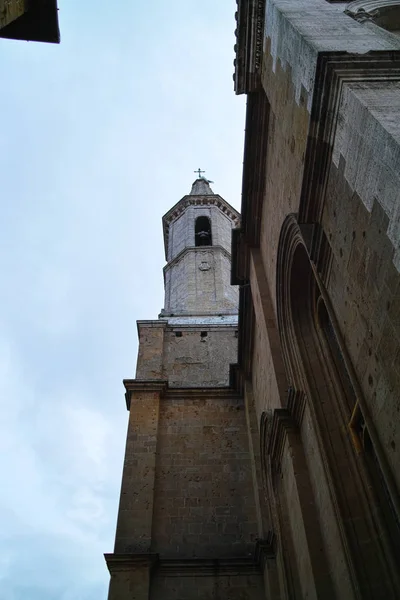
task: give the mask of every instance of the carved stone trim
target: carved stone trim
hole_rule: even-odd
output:
[[[288,391],[287,405],[287,409],[296,425],[300,428],[303,418],[305,408],[306,404],[306,397],[303,391],[296,390],[291,386]]]
[[[240,214],[226,201],[219,195],[215,194],[215,195],[198,196],[186,195],[165,214],[162,219],[164,236],[164,243],[166,260],[168,260],[168,251],[169,229],[171,222],[175,221],[189,206],[215,206],[221,210],[227,217],[233,221],[235,227],[239,227],[240,223]]]
[[[135,392],[158,392],[162,396],[165,392],[168,386],[168,382],[163,380],[150,380],[128,379],[124,379],[123,382],[126,392],[125,396],[127,408],[129,411],[130,409],[132,393]]]
[[[271,458],[271,462],[275,471],[279,471],[280,469],[284,446],[288,431],[296,432],[298,429],[297,425],[288,409],[283,408],[281,409],[275,409],[272,419],[271,429],[267,447],[267,451]]]
[[[204,246],[194,246],[190,247],[186,247],[170,261],[165,265],[163,269],[164,275],[171,267],[176,265],[187,253],[193,252],[199,254],[200,252],[204,252]],[[208,251],[212,256],[215,250],[219,251],[225,256],[230,259],[231,255],[225,248],[219,245],[213,245]]]
[[[354,82],[362,82],[387,80],[400,81],[400,51],[389,52],[383,51],[356,55],[344,53],[320,53],[318,58],[314,88],[315,90],[311,115],[298,220],[300,224],[321,223],[325,198],[325,194],[331,162],[341,95],[343,87]]]
[[[131,571],[140,568],[153,568],[158,561],[159,555],[155,553],[148,553],[138,554],[134,553],[130,554],[105,553],[104,555],[110,574],[113,575],[122,571]]]
[[[260,87],[261,83],[260,75],[262,63],[265,14],[265,0],[237,0],[237,11],[235,15],[237,26],[235,33],[236,37],[234,66],[235,66],[234,77],[234,89],[237,94],[248,93]]]
[[[255,562],[252,558],[244,557],[243,558],[221,559],[195,558],[197,559],[160,559],[158,566],[158,574],[168,577],[190,577],[219,575],[236,576],[251,575],[259,572],[259,564]]]
[[[344,12],[356,20],[361,23],[368,21],[377,22],[382,18],[383,18],[387,15],[388,19],[395,12],[400,11],[400,4],[399,0],[354,0],[348,4]]]

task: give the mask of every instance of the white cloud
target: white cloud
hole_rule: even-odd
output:
[[[2,163],[2,218],[0,222],[0,271],[2,275],[2,311],[0,317],[0,466],[3,484],[0,499],[0,526],[3,554],[0,562],[1,600],[92,600],[106,597],[108,576],[102,553],[112,551],[124,448],[127,414],[124,407],[122,377],[134,377],[137,345],[135,319],[156,317],[163,303],[162,277],[163,255],[161,216],[188,191],[199,165],[215,181],[214,190],[239,207],[243,132],[243,99],[234,98],[232,86],[235,3],[189,0],[155,0],[151,11],[128,0],[120,0],[118,12],[112,3],[60,1],[61,47],[2,40],[0,155]]]

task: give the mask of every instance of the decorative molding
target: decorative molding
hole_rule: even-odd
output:
[[[276,548],[276,539],[274,533],[270,530],[266,538],[256,542],[253,556],[216,559],[205,558],[173,559],[163,559],[157,553],[129,554],[104,554],[109,571],[111,575],[123,572],[146,568],[151,570],[156,566],[158,574],[167,577],[186,577],[223,576],[242,576],[259,574],[266,560],[275,558]]]
[[[269,104],[265,93],[262,89],[248,95],[246,115],[246,128],[243,169],[242,192],[242,220],[240,229],[234,229],[232,233],[232,257],[231,284],[240,286],[239,294],[238,363],[241,376],[237,381],[242,381],[250,375],[251,367],[255,316],[249,281],[250,265],[250,248],[259,247],[261,226],[262,208],[264,198],[269,116]]]
[[[106,553],[104,555],[110,574],[114,575],[121,572],[135,570],[141,568],[148,568],[152,569],[157,563],[159,555],[155,553],[148,553],[138,554],[134,553],[130,554],[126,553],[122,554],[112,553]]]
[[[163,267],[164,275],[172,266],[176,266],[176,264],[180,262],[184,255],[190,252],[196,252],[194,253],[204,252],[205,246],[189,246],[191,247],[186,247],[181,250],[179,254],[178,254],[170,261]],[[213,250],[218,250],[222,252],[223,255],[230,259],[231,256],[228,250],[222,246],[218,245],[214,245],[209,247],[211,249],[207,252],[213,254]]]
[[[236,94],[240,94],[252,92],[261,86],[261,78],[260,76],[262,64],[264,31],[265,15],[265,0],[237,0],[237,11],[235,14],[237,25],[235,32],[236,40],[235,48],[234,73],[233,77],[234,81],[234,87]]]
[[[381,19],[387,19],[388,25],[395,12],[397,17],[396,21],[396,25],[400,24],[398,21],[400,13],[400,0],[354,0],[347,5],[345,13],[361,23],[370,21],[375,22],[378,24]],[[395,30],[398,27],[394,27]]]
[[[400,51],[374,51],[364,54],[335,53],[321,52],[318,57],[314,86],[313,101],[306,153],[298,220],[299,224],[321,223],[331,162],[343,86],[357,82],[400,81]],[[313,256],[313,249],[309,252]]]
[[[275,471],[279,471],[283,454],[284,445],[288,432],[298,432],[298,427],[290,412],[287,408],[282,408],[280,409],[275,409],[273,414],[270,433],[268,442],[267,451],[268,455],[270,456],[272,465]]]
[[[207,271],[211,269],[212,268],[208,261],[202,261],[199,266],[199,270],[203,271]]]
[[[198,400],[202,399],[215,401],[220,400],[226,400],[227,398],[236,400],[243,404],[243,397],[234,389],[226,387],[222,388],[217,387],[191,388],[171,388],[169,386],[163,400],[169,400],[173,399],[177,400],[181,399],[184,400],[189,398]]]
[[[265,478],[268,470],[267,463],[267,457],[269,456],[274,467],[279,470],[283,449],[284,442],[287,431],[299,431],[303,418],[306,401],[305,394],[301,391],[296,390],[290,386],[288,391],[286,408],[275,409],[273,412],[263,412],[261,416],[260,425],[260,448],[261,464],[264,480],[264,486],[266,482]]]
[[[158,393],[163,396],[168,386],[168,382],[164,380],[151,380],[129,379],[124,379],[123,382],[126,390],[125,397],[127,408],[130,411],[131,400],[133,392],[153,392]]]
[[[306,397],[303,391],[294,389],[293,387],[288,388],[287,405],[287,409],[296,425],[300,428],[303,420],[304,412],[306,404]]]
[[[169,230],[170,224],[174,221],[190,206],[214,206],[218,208],[231,220],[236,228],[240,225],[240,214],[226,201],[220,196],[216,194],[213,195],[198,196],[186,195],[165,214],[162,219],[164,238],[164,244],[166,260],[168,260],[168,252]]]
[[[254,559],[247,557],[238,557],[240,558],[224,559],[194,558],[195,559],[160,559],[158,566],[158,574],[167,577],[190,577],[229,576],[238,576],[259,574],[259,564],[254,561]]]

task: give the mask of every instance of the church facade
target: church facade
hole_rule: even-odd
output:
[[[260,451],[261,477],[258,484],[266,504],[266,527],[273,537],[273,557],[264,561],[266,598],[398,599],[400,595],[398,560],[400,553],[400,275],[400,3],[386,0],[345,2],[321,0],[238,0],[234,81],[236,92],[247,94],[241,228],[233,233],[233,282],[240,285],[239,348],[236,389],[242,389],[248,410],[253,412],[259,436],[252,445]]]
[[[158,319],[138,322],[139,348],[136,379],[125,381],[127,407],[130,412],[115,548],[106,558],[111,577],[109,600],[225,600],[398,599],[400,593],[400,291],[400,3],[392,0],[238,0],[234,78],[236,94],[247,94],[247,105],[241,216],[210,188],[209,182],[199,176],[190,190],[163,218],[166,258],[164,307]]]

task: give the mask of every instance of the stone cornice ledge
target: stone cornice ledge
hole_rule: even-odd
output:
[[[123,382],[126,390],[125,397],[126,401],[127,409],[130,410],[131,398],[132,392],[157,392],[161,394],[159,395],[164,395],[169,383],[165,380],[151,380],[129,379],[124,379]]]
[[[235,16],[237,23],[235,34],[236,38],[234,68],[234,87],[236,94],[249,93],[261,85],[260,75],[262,60],[265,14],[265,0],[237,0],[237,9]]]
[[[110,574],[112,575],[118,572],[125,571],[130,571],[136,568],[147,567],[151,568],[158,562],[159,555],[155,553],[131,554],[125,554],[106,553],[104,555]]]
[[[165,576],[174,577],[185,577],[219,575],[227,575],[231,576],[240,575],[249,575],[259,572],[259,567],[251,557],[238,558],[216,559],[203,558],[183,559],[160,559],[158,566],[159,573]]]
[[[163,559],[156,553],[134,553],[130,554],[126,553],[121,554],[111,553],[104,554],[109,571],[111,575],[123,571],[129,571],[139,568],[152,568],[156,566],[160,574],[169,577],[185,577],[219,575],[238,576],[259,574],[266,560],[275,558],[276,550],[276,538],[273,532],[269,531],[266,538],[257,541],[255,547],[253,556],[225,558],[187,558]]]

